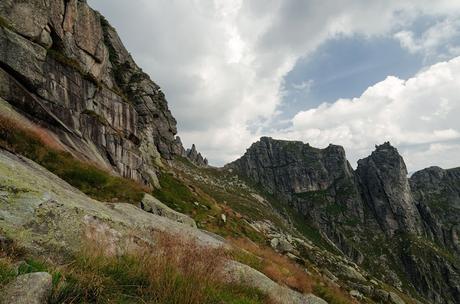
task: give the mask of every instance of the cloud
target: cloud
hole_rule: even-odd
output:
[[[456,19],[447,18],[436,23],[423,32],[417,38],[415,32],[405,30],[395,33],[394,36],[399,41],[401,46],[412,53],[420,53],[429,58],[434,56],[439,58],[443,58],[454,55],[460,55],[459,45],[451,43],[455,40],[459,43],[460,33],[460,21]]]
[[[425,15],[448,16],[460,11],[460,2],[447,0],[386,1],[345,0],[340,2],[319,0],[239,0],[231,1],[191,0],[187,1],[139,0],[135,2],[121,0],[101,1],[89,0],[90,4],[101,11],[118,30],[122,39],[138,63],[163,88],[178,124],[179,134],[188,147],[194,142],[200,151],[210,159],[211,163],[221,165],[241,155],[247,147],[271,126],[278,116],[278,108],[282,101],[284,76],[294,67],[299,58],[307,57],[325,41],[341,36],[361,35],[366,37],[393,34],[409,25],[419,16]],[[338,131],[345,137],[354,130],[337,126]],[[348,110],[339,108],[346,114]]]
[[[302,91],[309,92],[311,89],[314,83],[314,80],[310,79],[305,81],[304,81],[298,84],[292,84],[292,87],[297,90]]]
[[[275,135],[280,137],[304,140],[316,146],[324,147],[331,143],[343,145],[346,149],[350,160],[354,163],[357,159],[368,155],[375,144],[379,144],[388,141],[401,148],[401,152],[405,155],[410,170],[421,169],[429,164],[450,167],[460,165],[458,154],[452,152],[460,146],[460,124],[457,119],[460,115],[460,96],[457,91],[460,86],[460,56],[449,61],[436,64],[419,73],[412,78],[404,80],[391,76],[380,82],[370,87],[359,97],[351,99],[340,99],[332,103],[324,103],[316,108],[300,112],[293,118],[293,127]]]

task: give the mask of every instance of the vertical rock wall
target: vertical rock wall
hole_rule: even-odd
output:
[[[180,142],[175,141],[176,122],[170,112],[164,95],[159,87],[139,68],[123,45],[115,30],[99,13],[91,9],[85,1],[71,0],[3,0],[0,4],[0,96],[30,118],[48,126],[50,130],[56,133],[71,153],[82,159],[88,160],[123,176],[151,185],[156,180],[154,167],[160,165],[162,159],[171,159],[176,152],[181,150]]]

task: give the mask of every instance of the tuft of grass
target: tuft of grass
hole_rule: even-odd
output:
[[[167,304],[186,303],[193,304],[220,303],[251,304],[268,303],[268,298],[258,290],[237,284],[228,284],[221,281],[221,267],[224,263],[225,253],[222,249],[216,249],[200,247],[193,241],[186,241],[179,237],[165,234],[157,234],[155,248],[143,247],[132,252],[117,256],[108,255],[100,250],[101,246],[90,244],[77,255],[73,263],[61,269],[62,276],[53,293],[51,303],[162,303]]]
[[[16,275],[12,262],[9,258],[0,258],[0,288],[10,282]]]
[[[233,255],[234,259],[246,264],[260,271],[276,282],[287,286],[302,293],[311,293],[314,279],[306,273],[302,267],[284,256],[265,246],[260,245],[243,238],[238,239],[229,239],[231,243],[237,247],[246,250],[243,253],[239,252]]]
[[[39,128],[25,127],[17,122],[5,117],[0,116],[0,147],[24,156],[38,163],[70,184],[95,199],[102,201],[119,201],[131,203],[136,203],[140,201],[147,189],[133,181],[119,177],[114,176],[103,170],[93,165],[81,161],[74,158],[71,154],[59,149],[57,144],[47,132]]]
[[[314,288],[314,293],[318,296],[325,300],[330,304],[347,304],[358,303],[354,300],[350,299],[350,297],[344,295],[342,291],[337,287],[333,286],[329,286],[317,284]]]

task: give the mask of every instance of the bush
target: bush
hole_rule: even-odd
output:
[[[38,163],[84,193],[98,200],[105,201],[121,201],[131,203],[137,203],[142,199],[143,193],[149,190],[131,180],[114,176],[103,170],[95,166],[76,159],[69,153],[62,150],[58,142],[45,130],[38,127],[27,127],[20,124],[12,119],[0,116],[0,147],[15,153],[20,154]]]

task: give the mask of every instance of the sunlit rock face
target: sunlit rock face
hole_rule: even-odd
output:
[[[39,1],[7,1],[0,2],[1,25],[0,30],[0,96],[16,107],[20,111],[48,126],[56,133],[71,153],[82,159],[89,160],[120,175],[150,184],[156,180],[154,167],[161,163],[161,159],[171,159],[179,148],[175,140],[176,122],[170,112],[164,95],[159,87],[139,68],[123,45],[115,30],[100,14],[89,7],[85,1],[61,1],[57,0]]]

